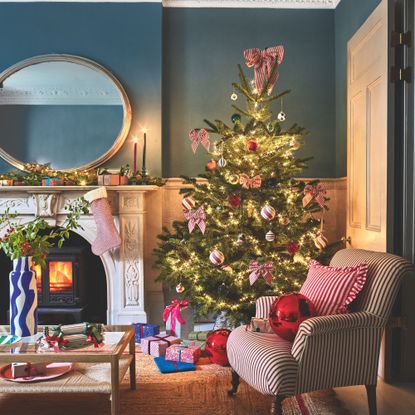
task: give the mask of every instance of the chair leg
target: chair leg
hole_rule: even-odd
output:
[[[234,396],[237,392],[240,381],[240,378],[236,371],[235,372],[232,368],[232,377],[231,382],[232,388],[228,391],[228,395],[230,396]]]
[[[279,395],[277,395],[272,403],[271,408],[271,415],[283,415],[282,407],[282,403],[285,398],[285,396]]]
[[[376,385],[366,385],[367,396],[368,402],[369,411],[369,415],[377,415],[377,411],[376,394]]]

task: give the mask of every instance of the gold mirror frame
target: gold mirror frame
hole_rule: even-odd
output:
[[[68,172],[76,170],[90,170],[98,167],[115,155],[124,143],[129,133],[132,119],[132,112],[130,102],[125,90],[119,80],[107,69],[93,60],[75,55],[63,54],[50,54],[46,55],[41,55],[21,61],[0,73],[0,85],[9,77],[15,73],[27,67],[46,62],[65,62],[76,63],[87,67],[99,71],[113,82],[118,90],[122,100],[123,110],[123,125],[111,148],[101,156],[95,160],[86,164],[68,169],[60,169],[58,170]],[[26,171],[25,164],[15,158],[0,147],[0,157],[13,166],[22,171]]]

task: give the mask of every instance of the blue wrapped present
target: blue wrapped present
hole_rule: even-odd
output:
[[[171,373],[187,371],[192,371],[196,370],[196,366],[192,363],[186,363],[182,362],[170,361],[165,360],[165,357],[161,356],[162,357],[154,357],[154,361],[159,369],[161,373],[165,374],[166,373]]]
[[[136,343],[141,343],[141,339],[147,337],[149,337],[157,335],[160,333],[160,326],[155,324],[140,323],[136,323],[135,325],[134,323],[135,329],[135,339]]]

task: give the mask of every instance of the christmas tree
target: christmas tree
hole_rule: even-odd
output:
[[[239,94],[247,99],[246,109],[234,104],[235,113],[232,117],[233,127],[219,120],[212,122],[205,120],[207,128],[192,130],[189,136],[194,153],[200,145],[208,150],[212,147],[212,160],[206,165],[206,174],[200,175],[201,180],[185,177],[184,180],[192,186],[181,191],[184,197],[182,202],[185,220],[173,223],[173,231],[165,229],[157,252],[157,265],[161,272],[158,280],[175,287],[180,296],[190,299],[197,315],[205,315],[211,312],[224,312],[233,323],[247,322],[254,313],[256,298],[265,295],[275,295],[298,290],[306,276],[308,262],[328,244],[322,232],[322,217],[325,207],[324,188],[316,181],[307,184],[295,178],[306,166],[306,160],[295,157],[304,136],[304,129],[295,124],[284,130],[286,116],[282,109],[274,119],[269,105],[283,98],[289,91],[270,95],[278,77],[278,66],[282,61],[284,51],[282,45],[263,51],[252,49],[245,52],[245,58],[249,67],[255,65],[255,78],[250,83],[239,64],[239,83],[233,84],[234,92],[230,97],[236,103]],[[214,134],[218,139],[213,145],[208,134]]]

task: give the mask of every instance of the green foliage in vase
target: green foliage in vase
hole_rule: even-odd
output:
[[[208,132],[219,137],[211,154],[218,163],[218,167],[201,175],[200,179],[184,178],[192,186],[181,191],[184,197],[190,197],[194,202],[194,209],[203,208],[206,216],[206,230],[204,235],[197,225],[191,234],[186,221],[174,223],[172,230],[164,229],[164,234],[160,236],[161,243],[156,251],[157,266],[160,270],[159,280],[174,288],[179,283],[185,290],[179,295],[190,299],[197,315],[206,315],[211,312],[225,312],[233,323],[247,322],[254,313],[256,298],[265,295],[275,295],[298,290],[306,276],[308,262],[322,253],[314,243],[320,232],[322,208],[314,199],[303,208],[303,191],[306,183],[295,178],[306,166],[307,159],[296,158],[296,153],[301,145],[304,129],[295,124],[286,129],[281,121],[274,117],[270,109],[270,103],[286,95],[289,90],[270,97],[267,92],[277,67],[275,62],[269,78],[264,84],[262,91],[257,91],[239,66],[239,83],[233,84],[234,89],[244,96],[247,102],[246,109],[233,105],[236,115],[232,116],[233,127],[218,119],[213,122],[205,120]],[[262,274],[251,286],[249,279],[252,261],[262,264],[272,263],[272,283],[268,284]],[[212,250],[218,250],[224,254],[224,263],[215,266],[209,259]],[[262,218],[261,209],[267,205],[272,206],[277,214],[271,221]],[[260,187],[244,186],[246,175],[250,179],[260,176]],[[310,186],[318,185],[315,180]]]
[[[89,214],[89,203],[84,198],[80,198],[64,206],[67,213],[67,217],[64,223],[60,228],[56,230],[44,219],[38,217],[28,222],[21,222],[17,220],[17,214],[11,213],[8,208],[0,217],[0,230],[5,232],[3,236],[0,240],[0,247],[11,260],[26,256],[31,256],[34,263],[43,267],[46,265],[45,259],[50,249],[56,244],[61,247],[66,239],[70,237],[70,231],[81,227],[79,221],[81,214]]]

